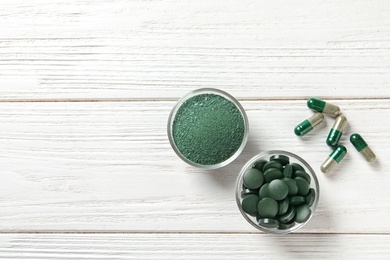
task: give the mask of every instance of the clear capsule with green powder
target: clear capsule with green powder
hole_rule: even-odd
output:
[[[328,172],[341,162],[341,161],[345,156],[347,152],[347,150],[345,146],[340,145],[336,147],[329,156],[324,162],[321,166],[320,170],[324,173]]]
[[[318,112],[316,113],[307,119],[305,120],[295,127],[294,132],[297,136],[302,136],[306,134],[311,131],[314,127],[323,121],[324,117],[322,113]]]
[[[350,136],[350,141],[360,154],[362,154],[365,159],[369,162],[373,162],[376,160],[376,156],[361,135],[355,133]]]
[[[348,121],[346,117],[342,115],[341,115],[337,117],[334,124],[331,129],[326,140],[326,144],[331,147],[336,147],[342,135],[342,133],[346,126]]]
[[[318,112],[321,112],[336,117],[341,114],[340,109],[338,106],[322,100],[314,98],[310,98],[307,102],[307,107]]]

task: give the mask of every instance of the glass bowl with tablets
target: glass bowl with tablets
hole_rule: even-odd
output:
[[[253,226],[258,229],[267,233],[282,234],[286,234],[296,231],[301,228],[313,217],[318,203],[320,190],[318,180],[314,171],[310,165],[303,159],[294,153],[278,150],[271,150],[259,154],[250,159],[241,170],[236,182],[236,201],[239,209],[243,217]]]

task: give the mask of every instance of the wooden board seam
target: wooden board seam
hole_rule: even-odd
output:
[[[59,102],[68,103],[72,102],[77,103],[81,103],[86,102],[84,103],[103,102],[101,103],[108,102],[106,103],[113,102],[162,102],[177,101],[177,98],[141,99],[120,99],[112,98],[110,99],[18,99],[6,100],[8,99],[1,100],[0,98],[0,103],[55,103]],[[306,98],[237,98],[238,101],[301,101],[299,100],[305,101],[308,99]],[[349,101],[354,100],[359,101],[382,100],[390,100],[390,97],[374,97],[342,98],[332,97],[331,100]],[[329,101],[329,98],[325,99]],[[321,98],[320,96],[316,98]]]

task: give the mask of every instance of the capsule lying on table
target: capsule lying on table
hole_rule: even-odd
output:
[[[342,159],[343,159],[347,152],[347,151],[346,147],[340,145],[336,147],[329,156],[324,162],[321,166],[321,171],[324,173],[328,172],[335,167],[335,165],[339,164]]]
[[[342,133],[346,126],[348,121],[346,117],[342,115],[341,115],[337,117],[335,122],[330,131],[326,140],[326,144],[331,147],[336,147],[342,135]]]
[[[323,121],[324,117],[322,113],[316,112],[318,113],[316,113],[307,119],[305,120],[295,127],[294,132],[297,136],[302,136],[306,134],[311,131],[314,127]]]
[[[308,108],[309,108],[318,112],[321,112],[336,117],[341,114],[340,109],[338,106],[322,100],[314,98],[312,98],[308,100],[307,103]]]
[[[365,159],[369,162],[373,162],[376,160],[376,156],[374,153],[363,138],[359,134],[355,133],[350,136],[350,141],[360,154],[362,154]]]

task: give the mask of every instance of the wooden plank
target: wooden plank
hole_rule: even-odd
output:
[[[3,1],[0,11],[0,100],[107,99],[175,99],[194,89],[204,87],[218,87],[242,98],[291,98],[306,97],[313,94],[323,97],[390,97],[390,15],[390,6],[386,0],[366,1],[299,1],[279,1],[267,2],[251,0],[241,1],[179,1],[175,0],[161,1],[91,1],[39,0],[29,3],[22,1]]]
[[[300,259],[304,258],[315,259],[323,258],[344,259],[388,259],[390,255],[390,247],[384,245],[390,244],[390,236],[370,234],[362,235],[336,234],[307,234],[276,236],[260,234],[161,234],[157,233],[145,234],[138,234],[0,234],[0,259],[227,259],[236,259],[240,258],[249,259]]]
[[[1,167],[0,196],[0,230],[9,232],[30,231],[65,231],[70,230],[97,231],[255,231],[240,215],[234,200],[234,187],[236,176],[245,162],[259,152],[272,149],[282,149],[296,153],[308,161],[317,172],[321,187],[320,203],[315,216],[301,232],[351,232],[356,233],[373,232],[390,233],[390,224],[386,221],[390,216],[389,182],[389,130],[390,103],[386,100],[336,100],[351,123],[341,141],[349,148],[349,154],[333,174],[325,175],[319,172],[320,165],[331,151],[323,142],[334,120],[329,118],[305,138],[294,137],[293,129],[296,124],[311,114],[303,101],[258,101],[241,101],[247,112],[250,123],[249,143],[240,157],[232,164],[219,170],[207,171],[188,166],[178,158],[170,147],[166,134],[166,124],[169,111],[174,105],[173,101],[150,102],[56,102],[0,103],[0,163]],[[380,163],[368,165],[347,141],[348,135],[356,131],[363,135],[377,154]]]

